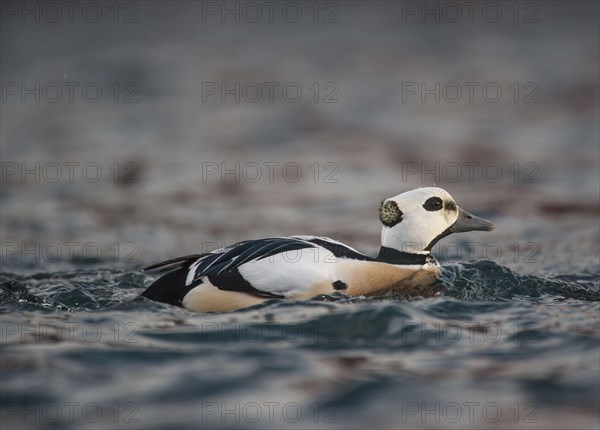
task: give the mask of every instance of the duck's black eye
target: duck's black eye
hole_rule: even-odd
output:
[[[437,211],[443,208],[443,202],[441,198],[437,197],[432,197],[428,199],[427,199],[423,206],[427,211]]]

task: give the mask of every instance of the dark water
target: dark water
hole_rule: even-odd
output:
[[[8,427],[159,428],[178,426],[200,428],[229,427],[364,428],[367,424],[388,428],[463,428],[474,427],[531,428],[594,428],[598,422],[600,287],[597,273],[543,277],[518,274],[489,260],[449,264],[443,270],[444,296],[406,301],[398,298],[367,299],[339,297],[333,301],[274,301],[246,310],[224,314],[199,314],[142,299],[137,296],[154,279],[144,273],[94,269],[29,275],[0,274],[2,323],[2,423]]]
[[[24,94],[9,94],[1,104],[0,271],[0,428],[352,428],[464,428],[600,429],[600,253],[599,204],[599,2],[593,1],[486,2],[501,5],[501,21],[483,19],[484,2],[477,2],[475,23],[469,23],[466,3],[459,23],[404,13],[413,3],[439,7],[443,2],[358,1],[320,2],[321,17],[338,6],[335,23],[314,23],[314,1],[301,2],[305,16],[298,24],[280,20],[256,23],[213,15],[203,20],[203,6],[214,2],[121,1],[121,22],[136,7],[135,23],[115,22],[115,2],[99,2],[104,13],[101,22],[83,21],[79,4],[72,24],[64,1],[60,22],[15,14],[2,15],[0,70],[3,84],[63,88],[63,98],[56,103]],[[437,253],[457,262],[444,263],[444,296],[423,299],[391,298],[269,303],[244,311],[215,315],[199,314],[138,298],[153,278],[137,271],[142,265],[260,237],[301,234],[328,236],[371,254],[379,248],[379,201],[418,186],[445,187],[463,209],[496,222],[497,230],[445,238]],[[204,96],[204,83],[271,83],[300,85],[305,94],[299,102],[264,98],[258,103]],[[458,84],[464,95],[458,102],[403,95],[406,83],[430,87]],[[222,175],[234,165],[278,165],[273,181],[265,168],[258,183],[241,174]],[[336,103],[314,102],[314,83],[323,95],[330,84],[339,89]],[[89,84],[100,85],[104,95],[97,103],[86,100],[80,90]],[[490,83],[504,90],[500,101],[489,102],[480,90]],[[281,166],[298,164],[304,173],[298,183],[286,177]],[[97,182],[83,172],[87,163],[96,163],[102,174]],[[64,166],[59,181],[44,173],[46,166]],[[86,261],[88,249],[102,249],[102,261]],[[466,82],[478,83],[475,100],[468,99]],[[74,102],[68,100],[66,83],[78,84]],[[138,89],[133,102],[125,103],[126,86]],[[205,166],[221,166],[221,174],[207,176]],[[45,2],[29,1],[28,11]],[[72,180],[66,165],[77,166]]]

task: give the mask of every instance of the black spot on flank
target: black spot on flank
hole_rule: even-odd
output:
[[[346,290],[348,287],[348,285],[342,281],[340,280],[338,280],[332,283],[332,285],[333,289],[337,291]]]
[[[424,208],[428,211],[437,211],[442,209],[443,207],[443,202],[441,198],[437,197],[432,197],[428,199],[427,199],[423,205]]]

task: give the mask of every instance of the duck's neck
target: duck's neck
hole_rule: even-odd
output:
[[[381,246],[378,256],[376,258],[377,261],[397,265],[422,265],[432,260],[432,258],[429,252],[417,253],[410,253],[397,250],[389,247]]]

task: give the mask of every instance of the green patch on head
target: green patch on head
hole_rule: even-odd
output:
[[[392,227],[399,223],[402,219],[402,212],[395,201],[391,200],[383,200],[380,206],[379,211],[379,217],[382,224],[388,227]]]
[[[445,202],[445,209],[448,211],[455,211],[457,210],[457,206],[453,201]]]

